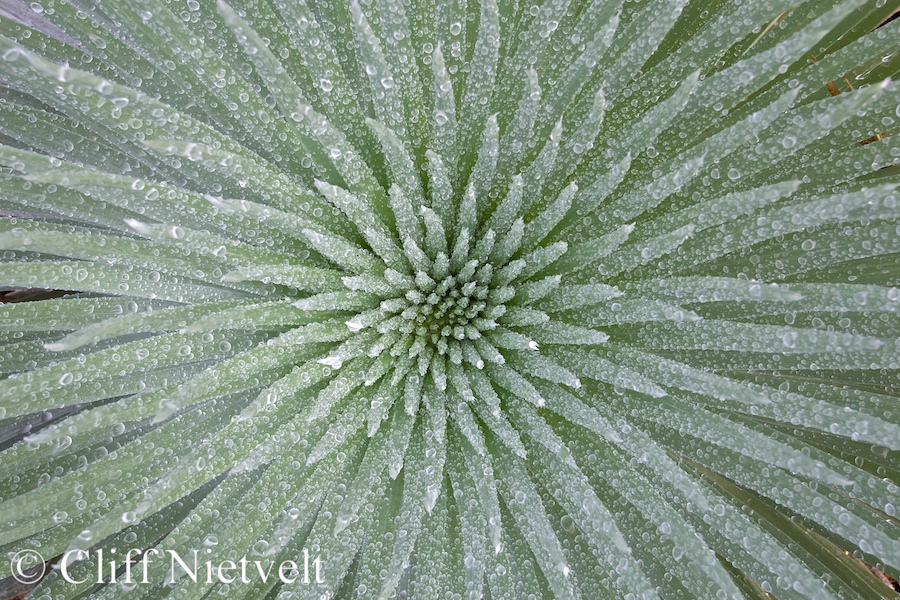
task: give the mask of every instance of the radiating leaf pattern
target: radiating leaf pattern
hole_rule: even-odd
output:
[[[74,584],[54,570],[38,585],[34,598],[296,598],[879,598],[891,593],[861,563],[900,576],[900,461],[900,171],[898,62],[900,19],[875,29],[896,7],[860,0],[666,2],[658,0],[238,1],[55,0],[31,5],[54,29],[0,21],[0,286],[65,290],[64,296],[0,307],[0,549],[38,548],[48,558],[72,549],[212,549],[217,556],[291,560],[307,549],[324,559],[320,584],[185,582],[163,588],[168,565],[153,563],[149,585],[96,584],[90,560],[71,567]]]

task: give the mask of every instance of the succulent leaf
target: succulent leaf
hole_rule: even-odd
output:
[[[0,306],[0,548],[13,559],[28,548],[53,561],[71,551],[207,553],[260,561],[244,580],[169,578],[168,561],[150,561],[139,583],[93,579],[94,560],[77,560],[35,582],[34,598],[440,598],[881,598],[891,594],[883,582],[900,576],[900,524],[897,517],[900,439],[900,101],[897,8],[861,0],[724,2],[641,0],[187,1],[59,0],[30,4],[34,17],[0,20],[0,287],[53,292]],[[313,578],[291,583],[260,570],[311,554],[320,560]]]

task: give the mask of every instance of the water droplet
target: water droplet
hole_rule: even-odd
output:
[[[335,369],[340,369],[344,360],[338,356],[330,356],[317,361],[318,363],[329,367]]]

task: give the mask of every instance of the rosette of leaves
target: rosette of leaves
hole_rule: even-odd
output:
[[[35,31],[13,20],[0,20],[0,209],[0,286],[61,291],[56,297],[2,307],[0,549],[36,548],[48,559],[70,550],[151,548],[224,559],[297,560],[305,549],[322,559],[322,583],[166,581],[168,561],[152,561],[147,584],[96,584],[96,553],[69,565],[70,583],[52,568],[33,598],[293,597],[527,598],[875,598],[891,593],[865,566],[900,575],[900,528],[897,523],[900,423],[896,388],[900,364],[900,185],[897,84],[898,21],[875,29],[893,10],[866,0],[655,1],[591,0],[248,1],[56,1],[30,5],[47,21]]]

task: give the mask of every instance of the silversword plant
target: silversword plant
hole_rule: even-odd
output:
[[[900,90],[889,78],[899,68],[900,30],[884,0],[349,0],[41,0],[30,4],[36,28],[0,19],[0,286],[57,292],[0,308],[0,547],[8,554],[35,548],[48,560],[74,549],[124,554],[133,547],[274,562],[321,555],[324,583],[186,581],[165,586],[166,561],[149,564],[148,582],[97,583],[94,553],[44,577],[33,598],[506,598],[879,598],[891,593],[884,580],[900,575],[900,460],[900,191]]]

